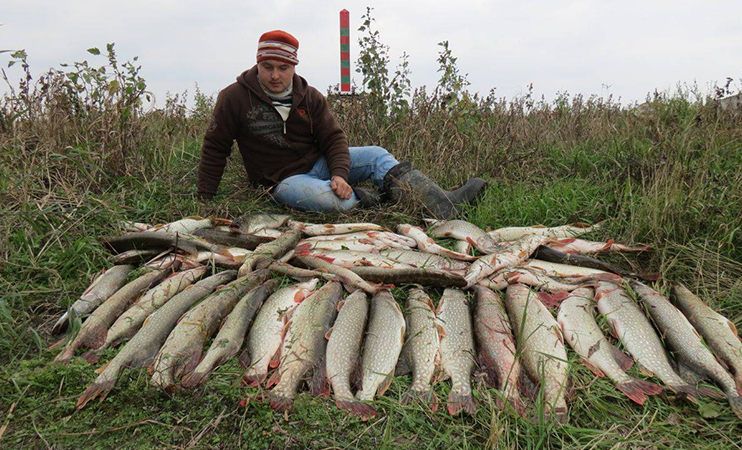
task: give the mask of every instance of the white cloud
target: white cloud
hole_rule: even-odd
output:
[[[91,58],[84,49],[114,41],[121,59],[139,55],[143,75],[160,99],[166,91],[179,92],[199,84],[205,93],[214,93],[234,80],[239,73],[253,64],[256,42],[261,32],[278,28],[288,30],[300,40],[298,72],[322,91],[339,80],[338,12],[344,8],[350,9],[353,66],[357,57],[358,27],[367,5],[374,6],[375,25],[383,42],[390,46],[394,66],[405,51],[409,56],[413,85],[434,85],[438,80],[437,65],[438,42],[448,39],[462,73],[468,73],[472,90],[484,93],[496,86],[498,95],[508,97],[522,93],[530,82],[549,99],[558,91],[589,94],[613,93],[627,101],[641,101],[649,91],[670,89],[678,82],[697,82],[703,88],[728,77],[742,78],[742,29],[737,24],[742,5],[734,1],[693,2],[689,1],[555,1],[537,0],[520,2],[492,1],[343,1],[331,0],[320,2],[276,0],[267,3],[227,1],[206,2],[188,1],[79,1],[53,2],[5,0],[0,8],[0,48],[26,48],[35,73],[59,63]],[[9,73],[12,78],[20,77],[15,67]],[[2,54],[0,61],[3,65],[9,56]],[[356,82],[360,84],[360,75],[352,72]]]

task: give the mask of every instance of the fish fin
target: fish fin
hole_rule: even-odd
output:
[[[582,361],[585,366],[596,376],[600,378],[606,377],[605,376],[605,374],[597,367],[591,363],[590,363],[588,359],[584,358],[583,357]]]
[[[388,390],[391,385],[393,380],[393,376],[387,376],[377,389],[377,395],[379,396],[383,396],[386,391]]]
[[[272,368],[276,368],[279,366],[281,358],[281,349],[279,346],[279,348],[269,361],[269,367]]]
[[[698,402],[697,397],[704,396],[716,399],[726,398],[725,396],[719,392],[713,389],[704,387],[697,388],[697,387],[688,384],[686,385],[667,385],[667,388],[676,393],[685,395],[686,399],[692,403],[697,404]]]
[[[539,389],[538,383],[534,383],[528,375],[523,367],[521,367],[520,372],[518,376],[518,386],[520,387],[520,391],[529,399],[533,401],[537,398]]]
[[[49,350],[51,350],[55,349],[60,346],[64,344],[67,339],[68,338],[64,337],[62,338],[50,346],[49,345]]]
[[[99,374],[101,373],[108,367],[109,363],[106,363],[96,369],[94,372],[95,374]]]
[[[614,359],[622,370],[626,371],[630,369],[633,364],[633,360],[630,356],[618,349],[614,344],[608,343],[608,347],[612,354]]]
[[[400,355],[394,371],[395,376],[400,376],[409,374],[411,371],[406,355],[406,352],[402,352]]]
[[[238,360],[242,368],[246,369],[250,367],[252,361],[249,353],[247,349],[244,349],[240,354],[238,357]]]
[[[82,355],[83,360],[91,364],[95,363],[99,360],[100,356],[95,350],[91,350],[89,351],[88,351]]]
[[[258,387],[266,379],[267,375],[265,372],[261,374],[247,375],[243,376],[242,384],[251,387]]]
[[[310,383],[310,394],[315,397],[322,396],[326,398],[330,396],[330,387],[326,370],[325,357],[323,356],[318,362],[316,366],[314,367],[312,379]]]
[[[420,402],[429,406],[432,412],[436,412],[438,407],[438,401],[437,396],[431,387],[426,388],[428,389],[416,389],[410,388],[403,393],[401,399],[401,405],[407,405],[414,402]]]
[[[649,377],[654,377],[654,373],[652,372],[648,369],[642,366],[639,366],[638,368],[640,372],[641,373],[646,376]]]
[[[434,325],[436,328],[438,332],[439,340],[447,336],[447,334],[444,328],[440,323],[436,322]]]
[[[738,336],[738,331],[734,323],[728,320],[727,319],[727,323],[730,329],[735,336]]]
[[[735,381],[737,391],[741,397],[742,395],[742,371],[737,373],[734,379]]]
[[[329,340],[331,335],[332,335],[333,329],[334,331],[334,326],[333,326],[325,333],[324,338],[327,340]]]
[[[339,409],[348,411],[355,415],[359,417],[364,421],[368,420],[374,417],[378,414],[376,410],[371,406],[361,401],[357,400],[336,400],[336,404]]]
[[[75,409],[80,410],[86,406],[88,402],[101,395],[101,401],[103,401],[107,395],[114,386],[117,378],[113,378],[100,382],[97,380],[90,384],[77,401]]]
[[[476,414],[476,408],[472,394],[464,395],[452,390],[449,394],[447,401],[447,409],[450,415],[454,416],[460,413],[462,410],[471,415]]]
[[[273,392],[268,394],[268,398],[270,406],[273,410],[277,412],[282,413],[288,410],[292,407],[293,401],[292,399],[277,394]]]
[[[632,378],[631,380],[623,383],[616,384],[617,389],[626,395],[630,399],[639,405],[643,405],[649,395],[656,395],[662,392],[663,388],[656,384],[640,379]]]
[[[742,419],[742,397],[738,396],[733,396],[728,398],[728,400],[732,409],[732,410],[736,416],[740,419]]]
[[[692,368],[680,361],[678,361],[676,365],[677,371],[681,378],[691,385],[695,385],[708,378],[702,374],[697,372]]]
[[[265,384],[266,389],[267,389],[274,386],[279,383],[281,378],[280,374],[278,370],[275,370],[267,380]]]

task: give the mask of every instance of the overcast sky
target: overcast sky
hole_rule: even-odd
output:
[[[437,42],[448,40],[462,74],[467,72],[471,90],[486,93],[494,87],[498,96],[510,97],[524,93],[532,82],[536,93],[551,99],[558,92],[620,96],[623,103],[642,101],[650,91],[673,91],[678,83],[696,83],[704,93],[728,77],[742,80],[742,1],[629,0],[577,1],[542,0],[506,1],[467,0],[311,1],[272,0],[264,1],[96,1],[66,0],[62,1],[2,0],[0,7],[0,49],[26,49],[34,72],[62,63],[94,58],[84,50],[114,41],[121,61],[138,55],[142,73],[161,105],[166,92],[192,91],[196,82],[206,94],[216,93],[254,64],[257,41],[264,30],[284,29],[300,40],[298,73],[324,93],[329,85],[339,83],[339,11],[345,7],[351,14],[351,52],[354,81],[360,85],[361,75],[354,72],[361,15],[371,5],[381,40],[390,47],[392,72],[402,53],[408,53],[413,86],[437,84]],[[20,78],[20,68],[6,69],[12,81]],[[0,66],[7,66],[8,53],[0,54]],[[3,84],[0,93],[8,92]]]

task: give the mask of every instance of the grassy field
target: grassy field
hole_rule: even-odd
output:
[[[535,425],[494,407],[494,391],[476,383],[477,416],[449,418],[443,410],[433,413],[420,406],[400,407],[399,399],[410,379],[398,376],[389,392],[378,401],[381,416],[366,423],[337,411],[332,400],[300,394],[290,415],[276,414],[260,400],[260,391],[238,387],[239,368],[234,361],[220,368],[202,388],[168,394],[148,386],[146,370],[126,371],[109,397],[76,413],[74,403],[94,376],[94,368],[78,358],[66,366],[52,365],[50,325],[109,261],[98,238],[119,232],[118,223],[124,219],[155,223],[195,214],[232,217],[245,212],[284,211],[263,193],[248,186],[239,159],[232,157],[216,200],[203,206],[194,196],[201,135],[208,121],[211,99],[198,94],[193,108],[186,108],[182,98],[171,98],[164,110],[144,111],[136,74],[119,64],[119,84],[89,82],[88,89],[73,95],[63,89],[65,81],[48,74],[46,92],[35,81],[4,99],[0,107],[0,442],[2,448],[478,448],[741,448],[742,425],[723,401],[702,400],[698,406],[664,394],[639,407],[621,395],[608,380],[596,379],[570,352],[573,385],[569,425]],[[658,288],[666,292],[669,284],[680,280],[742,328],[742,119],[721,115],[686,92],[654,98],[651,111],[640,116],[608,99],[563,96],[549,103],[526,97],[510,100],[416,92],[411,103],[393,113],[373,113],[372,96],[331,101],[353,145],[381,145],[451,187],[476,174],[491,182],[480,204],[467,210],[464,217],[482,227],[606,221],[606,228],[595,237],[650,244],[655,250],[639,257],[613,256],[612,260],[640,271],[662,273]],[[386,225],[421,221],[414,204],[341,215],[293,214],[310,222],[371,220]],[[449,392],[447,382],[436,386],[440,400]],[[116,353],[109,350],[102,363]]]

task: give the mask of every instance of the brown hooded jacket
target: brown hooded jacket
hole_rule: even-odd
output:
[[[216,193],[234,140],[236,139],[250,182],[268,187],[274,186],[286,177],[308,172],[321,156],[325,157],[332,176],[339,176],[348,181],[350,161],[347,137],[337,123],[329,108],[325,97],[316,89],[308,85],[305,79],[295,74],[293,78],[292,106],[287,121],[283,120],[259,85],[256,66],[240,74],[235,82],[220,92],[215,107],[212,121],[205,135],[198,173],[198,192],[201,197],[211,199]]]

